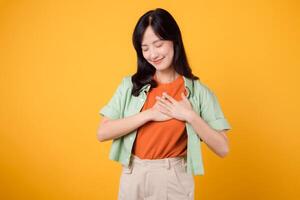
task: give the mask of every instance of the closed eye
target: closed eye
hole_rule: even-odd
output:
[[[161,45],[157,45],[154,47],[158,48],[163,46],[163,44],[159,44]],[[143,52],[144,50],[144,52],[148,50],[149,49],[142,49]]]

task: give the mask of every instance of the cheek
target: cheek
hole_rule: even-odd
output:
[[[172,49],[167,49],[162,52],[162,53],[164,56],[170,58],[168,59],[172,59],[173,55],[173,53],[174,53]]]
[[[163,49],[162,47],[161,53],[163,53],[165,55],[172,56],[174,52],[173,47],[172,45],[166,45]]]
[[[146,52],[142,52],[144,58],[147,60],[149,59],[149,54]]]

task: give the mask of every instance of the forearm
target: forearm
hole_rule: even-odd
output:
[[[129,133],[151,120],[148,110],[145,110],[134,115],[120,119],[105,121],[98,130],[97,136],[99,141],[105,141],[113,139],[118,138]]]
[[[187,117],[187,121],[193,128],[199,136],[208,146],[211,150],[221,157],[223,157],[228,153],[229,149],[228,144],[224,137],[219,133],[215,130],[210,127],[196,112],[192,111],[191,111]]]

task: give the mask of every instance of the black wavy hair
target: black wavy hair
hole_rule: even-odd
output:
[[[186,56],[183,43],[180,29],[175,20],[169,12],[164,9],[160,8],[156,8],[156,9],[148,11],[143,15],[139,19],[134,29],[132,39],[133,45],[136,51],[137,55],[137,71],[132,77],[133,88],[132,89],[132,95],[138,96],[142,87],[150,82],[152,88],[157,86],[156,81],[152,78],[156,70],[143,56],[141,45],[142,39],[145,31],[148,26],[151,26],[156,35],[162,39],[167,40],[173,41],[174,50],[173,63],[174,68],[177,73],[193,80],[199,79],[197,76],[193,75]]]

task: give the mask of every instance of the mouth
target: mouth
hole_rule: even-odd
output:
[[[162,62],[163,58],[162,59],[155,61],[153,61],[154,64],[158,64]]]

